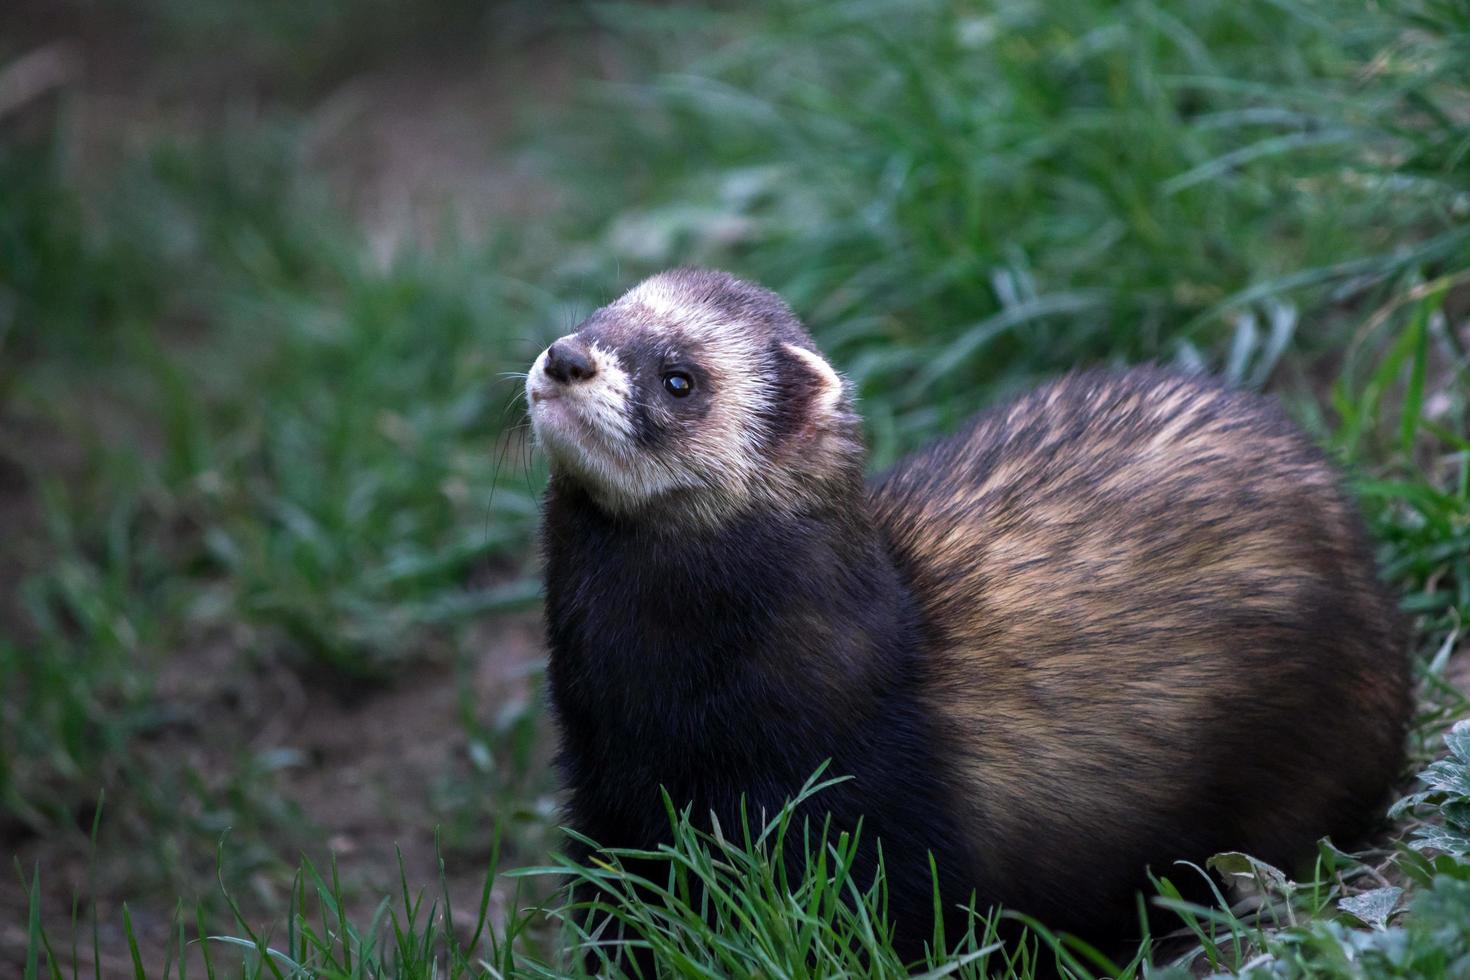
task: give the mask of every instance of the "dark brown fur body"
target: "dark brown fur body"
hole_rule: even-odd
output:
[[[960,804],[977,831],[986,879],[1005,882],[1004,901],[1062,924],[1095,915],[1088,897],[1140,882],[1139,869],[1168,855],[1196,860],[1229,848],[1286,866],[1325,833],[1345,842],[1364,829],[1398,770],[1410,704],[1405,637],[1393,601],[1376,579],[1364,532],[1331,467],[1272,401],[1191,378],[1137,370],[1074,375],[985,414],[963,432],[898,465],[871,493],[873,511],[924,610],[928,653],[937,667],[927,696],[944,722],[956,781],[972,790]]]
[[[1364,532],[1330,465],[1270,399],[1153,369],[1075,374],[999,407],[865,486],[857,419],[829,371],[812,369],[804,333],[779,300],[717,273],[667,273],[650,307],[618,305],[593,316],[575,337],[612,351],[629,405],[657,398],[658,342],[643,352],[615,339],[668,308],[713,309],[743,330],[740,350],[779,380],[759,445],[767,471],[800,473],[789,506],[772,507],[754,490],[738,498],[711,477],[629,509],[609,507],[570,472],[553,472],[543,527],[551,685],[573,826],[605,846],[651,847],[669,834],[659,790],[734,827],[744,798],[751,813],[778,808],[824,760],[851,779],[816,798],[839,826],[882,840],[900,949],[916,955],[932,932],[928,852],[936,857],[944,907],[1006,905],[1106,944],[1131,934],[1145,870],[1236,849],[1285,865],[1325,834],[1348,839],[1371,821],[1397,771],[1410,707],[1407,657],[1395,604],[1377,581]],[[678,416],[679,401],[647,437],[651,450],[698,438],[710,408]],[[731,412],[717,362],[697,377],[715,412]],[[679,346],[677,323],[658,335]]]

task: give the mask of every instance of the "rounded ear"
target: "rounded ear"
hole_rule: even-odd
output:
[[[790,392],[796,403],[808,405],[808,415],[813,419],[826,419],[838,412],[844,393],[843,380],[831,365],[818,353],[791,343],[782,343],[782,348],[789,357],[793,370],[788,371]]]

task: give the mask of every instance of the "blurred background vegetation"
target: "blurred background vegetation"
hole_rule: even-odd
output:
[[[533,533],[542,471],[525,441],[517,375],[543,345],[645,274],[674,264],[719,264],[783,293],[859,390],[877,468],[1004,394],[1075,366],[1155,360],[1276,392],[1349,469],[1418,629],[1425,693],[1419,761],[1463,702],[1452,685],[1470,599],[1470,406],[1470,8],[1459,2],[900,0],[621,3],[442,0],[12,0],[0,9],[0,846],[60,922],[77,894],[97,912],[103,961],[126,963],[125,931],[157,956],[178,901],[220,915],[215,867],[252,916],[279,914],[300,855],[341,857],[346,902],[369,913],[403,868],[416,884],[438,881],[473,908],[499,822],[505,864],[535,862],[554,844],[556,813],[542,710]],[[27,889],[0,887],[0,967],[31,946]]]

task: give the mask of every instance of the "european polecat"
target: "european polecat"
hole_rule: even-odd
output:
[[[1231,849],[1287,863],[1320,836],[1356,833],[1396,777],[1410,707],[1408,659],[1394,604],[1376,579],[1366,536],[1330,465],[1270,399],[1152,368],[1072,374],[981,415],[868,484],[860,422],[849,388],[777,295],[719,272],[676,270],[647,279],[539,355],[526,382],[534,433],[552,465],[543,523],[550,688],[573,827],[604,846],[652,847],[670,832],[659,789],[732,827],[744,794],[750,814],[777,809],[828,758],[834,773],[854,776],[816,798],[839,825],[881,840],[899,946],[912,954],[932,935],[931,852],[947,911],[1000,904],[1091,938],[1137,923],[1135,896],[1146,870]]]

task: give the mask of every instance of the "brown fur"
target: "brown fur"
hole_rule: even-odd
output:
[[[1199,380],[1145,371],[1072,375],[979,418],[968,430],[899,465],[872,493],[874,512],[925,608],[938,661],[930,697],[959,747],[957,766],[993,859],[1061,902],[1074,886],[1078,866],[1065,858],[1080,848],[1125,869],[1172,835],[1182,857],[1233,848],[1285,863],[1321,834],[1351,835],[1397,773],[1409,703],[1404,637],[1393,603],[1377,581],[1358,521],[1325,460],[1269,401]],[[1035,865],[1045,854],[1058,858],[1050,868]]]

